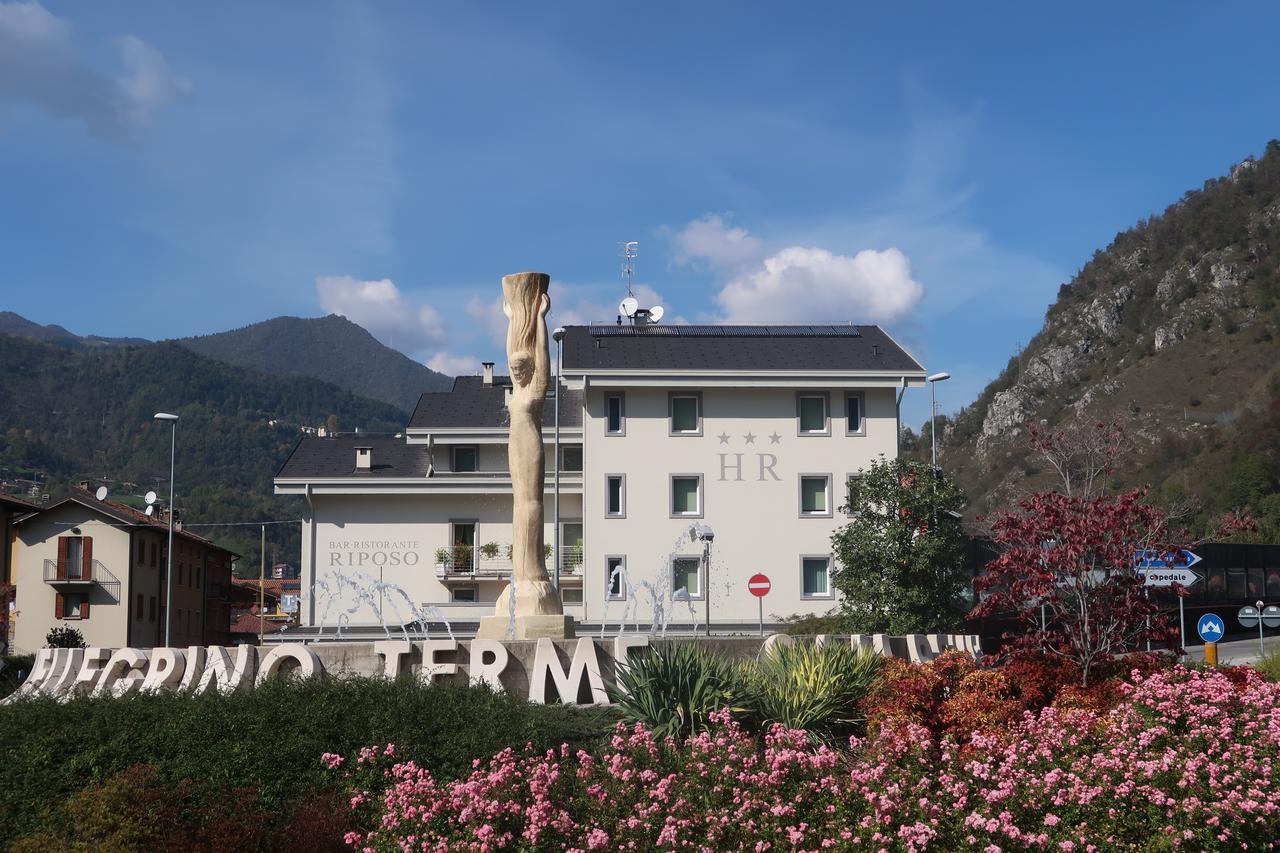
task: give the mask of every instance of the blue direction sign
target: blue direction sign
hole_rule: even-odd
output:
[[[1218,642],[1224,636],[1224,622],[1215,614],[1209,613],[1202,616],[1198,622],[1197,626],[1197,630],[1200,637],[1205,643]]]
[[[1172,559],[1167,560],[1161,558],[1160,551],[1153,549],[1134,551],[1134,564],[1136,569],[1187,569],[1201,562],[1203,558],[1187,549],[1182,549],[1172,552]]]

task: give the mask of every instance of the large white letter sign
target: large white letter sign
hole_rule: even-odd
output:
[[[110,649],[95,647],[86,649],[82,659],[82,664],[70,691],[70,695],[87,695],[91,693],[103,670],[104,664],[113,656]]]
[[[278,645],[270,651],[261,659],[255,684],[259,685],[278,674],[285,661],[291,661],[295,664],[292,668],[292,674],[304,679],[311,678],[324,673],[324,667],[317,654],[304,644],[296,643]]]
[[[438,678],[443,676],[456,674],[458,667],[456,663],[443,663],[436,660],[437,653],[456,652],[458,645],[457,640],[447,639],[429,639],[421,642],[422,662],[417,676],[422,682],[430,684]]]
[[[496,640],[471,640],[468,670],[470,685],[488,684],[495,692],[504,690],[500,678],[509,661],[509,653],[506,647]],[[483,660],[486,654],[491,654],[493,658],[488,664]]]
[[[208,655],[204,671],[194,692],[203,693],[213,685],[221,692],[229,693],[241,687],[252,685],[256,659],[257,647],[250,645],[236,646],[236,659],[233,667],[227,648],[219,646],[208,647]]]
[[[98,680],[94,695],[120,697],[138,688],[143,682],[148,659],[145,652],[131,648],[124,648],[114,651]]]
[[[41,648],[36,651],[32,670],[17,690],[0,700],[0,705],[8,704],[16,701],[20,698],[33,696],[42,691],[43,682],[50,677],[55,657],[53,648]]]
[[[153,648],[150,657],[150,664],[141,686],[142,692],[154,692],[162,690],[175,690],[181,682],[186,666],[186,656],[180,648]]]
[[[544,637],[537,640],[534,663],[530,676],[530,702],[546,704],[546,684],[549,675],[554,683],[561,702],[572,704],[577,703],[584,674],[588,680],[593,704],[608,705],[608,696],[602,679],[594,641],[585,637],[577,639],[568,674],[562,669],[556,647],[550,639]]]
[[[373,645],[375,653],[382,657],[384,662],[382,674],[389,679],[396,679],[401,671],[404,659],[410,655],[412,650],[412,642],[405,640],[377,640]]]

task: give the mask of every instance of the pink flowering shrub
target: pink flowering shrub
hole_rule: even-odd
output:
[[[851,739],[849,753],[813,746],[805,732],[775,727],[759,740],[740,727],[727,712],[717,712],[712,729],[680,742],[657,738],[642,726],[620,727],[599,756],[563,748],[543,753],[503,751],[460,781],[438,780],[411,762],[394,763],[394,750],[369,747],[353,763],[325,756],[332,770],[349,774],[353,808],[364,818],[366,831],[347,835],[349,845],[363,851],[638,850],[949,850],[976,846],[987,850],[1270,849],[1280,837],[1280,684],[1176,667],[1149,675],[1134,672],[1114,710],[1044,708],[1013,723],[1001,737],[975,732],[964,750],[949,736],[938,742],[926,728],[911,723],[882,727],[867,740]]]

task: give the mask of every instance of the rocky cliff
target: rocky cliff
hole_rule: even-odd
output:
[[[1207,513],[1233,502],[1261,502],[1280,491],[1276,443],[1279,438],[1280,350],[1276,342],[1280,265],[1280,142],[1271,142],[1262,158],[1246,160],[1155,216],[1122,233],[1105,250],[1099,251],[1059,293],[1040,332],[975,402],[949,421],[940,438],[944,463],[957,473],[981,512],[1008,504],[1021,494],[1052,483],[1029,448],[1026,429],[1033,423],[1054,429],[1075,417],[1123,419],[1134,440],[1134,452],[1117,478],[1120,485],[1149,481],[1163,500],[1197,499]],[[1240,465],[1261,471],[1247,496],[1238,487]]]

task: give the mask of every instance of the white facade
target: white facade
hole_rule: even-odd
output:
[[[562,461],[583,470],[560,472],[561,580],[566,612],[593,629],[667,621],[676,632],[704,625],[708,611],[713,631],[752,630],[759,617],[759,601],[747,590],[747,578],[763,572],[773,584],[762,606],[766,625],[793,614],[824,613],[837,603],[831,581],[831,535],[846,519],[841,510],[847,479],[876,459],[896,456],[901,393],[910,385],[923,384],[923,370],[906,370],[719,371],[698,369],[647,371],[565,369],[562,387],[579,412],[561,429]],[[403,437],[374,440],[361,436],[303,440],[276,480],[276,493],[304,495],[310,508],[303,532],[301,625],[327,629],[414,621],[409,603],[434,619],[442,615],[463,634],[492,609],[509,573],[511,495],[505,457],[505,430],[499,427],[425,426],[410,424]],[[553,422],[544,422],[547,469],[545,542],[553,543]],[[371,445],[372,469],[358,468],[355,447]],[[710,545],[689,535],[695,523],[714,532]],[[306,461],[323,455],[339,462],[307,468]],[[391,461],[379,475],[379,456]]]

